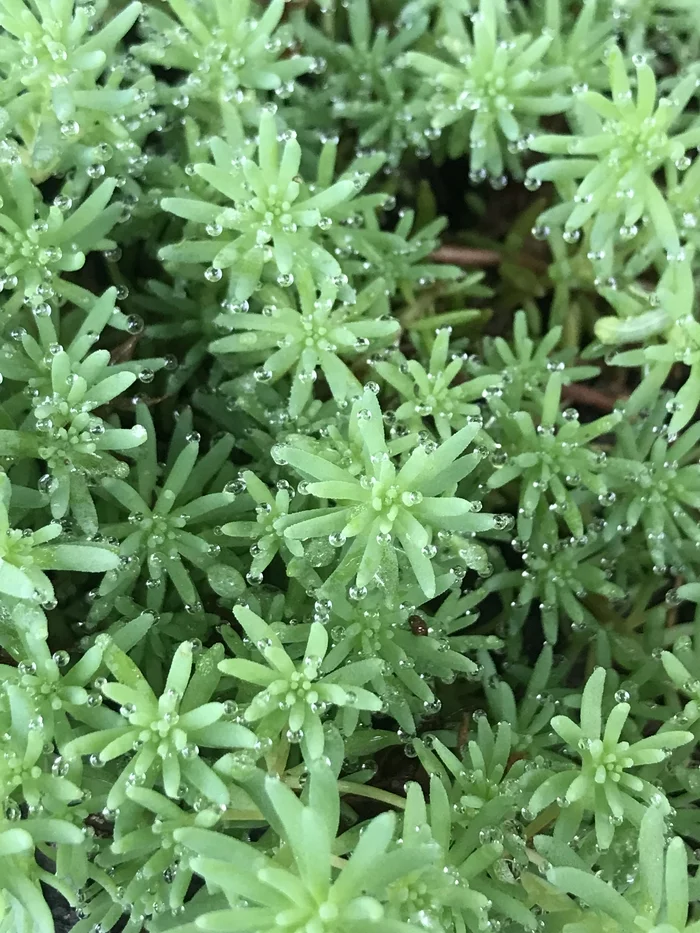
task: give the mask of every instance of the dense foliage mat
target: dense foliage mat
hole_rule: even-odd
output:
[[[695,296],[700,256],[700,2],[689,0],[0,0],[0,932],[49,933],[72,909],[75,933],[373,933],[700,933],[700,777],[700,333]]]

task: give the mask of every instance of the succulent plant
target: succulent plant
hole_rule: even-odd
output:
[[[73,933],[602,933],[698,933],[700,677],[700,343],[696,307],[700,229],[699,10],[697,0],[164,0],[0,0],[0,885],[0,932],[57,933],[67,912]]]

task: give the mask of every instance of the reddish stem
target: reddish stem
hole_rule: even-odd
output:
[[[494,250],[472,248],[453,245],[442,245],[428,257],[434,262],[458,265],[462,267],[481,267],[498,265],[502,260],[501,254]]]
[[[133,357],[140,335],[132,335],[112,350],[110,362],[116,364],[130,361]]]
[[[616,404],[620,399],[625,400],[627,396],[612,397],[601,391],[582,384],[573,383],[562,387],[562,395],[569,400],[607,412],[612,412]]]

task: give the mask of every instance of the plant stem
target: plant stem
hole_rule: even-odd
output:
[[[555,802],[543,810],[524,830],[526,838],[531,838],[539,832],[555,819],[559,811],[559,807]]]
[[[265,822],[265,817],[257,809],[251,810],[232,809],[224,811],[222,818],[225,821],[232,821],[247,822],[252,821],[256,822],[260,821]]]
[[[392,793],[370,785],[365,785],[349,781],[338,780],[337,785],[339,793],[368,798],[376,800],[398,809],[405,809],[405,799]],[[300,789],[301,783],[298,778],[284,778],[285,782],[291,789]]]
[[[624,400],[623,396],[619,398],[610,396],[603,392],[589,386],[573,383],[562,387],[562,395],[569,400],[583,404],[607,412],[613,412],[617,400]]]
[[[340,780],[338,783],[339,792],[369,798],[386,803],[388,805],[402,810],[405,809],[406,803],[405,798],[387,791],[368,785],[357,784],[353,782]]]
[[[479,267],[499,265],[502,260],[501,254],[494,250],[465,247],[456,245],[442,245],[428,257],[434,262],[452,264],[462,267]]]

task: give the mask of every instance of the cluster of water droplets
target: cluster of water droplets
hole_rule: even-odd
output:
[[[19,55],[12,64],[10,76],[14,70],[19,81],[25,88],[37,90],[45,94],[51,89],[67,86],[76,68],[73,58],[74,48],[66,43],[67,31],[63,22],[53,18],[49,15],[43,15],[40,29],[28,29],[18,39]],[[80,6],[75,19],[82,24],[84,31],[88,30],[90,21],[96,12],[95,7],[91,4]]]
[[[284,530],[279,521],[288,514],[289,504],[297,492],[286,479],[277,480],[276,488],[278,492],[273,503],[265,502],[259,502],[255,507],[255,520],[258,527],[256,534],[256,540],[249,546],[249,552],[254,561],[252,567],[246,574],[246,579],[250,585],[257,586],[263,582],[263,573],[255,566],[269,563],[271,557],[284,542]],[[228,484],[224,491],[231,488],[234,484]],[[285,494],[280,497],[279,493]]]
[[[260,32],[260,21],[250,16],[235,19],[233,24],[219,22],[209,9],[201,8],[196,14],[205,21],[210,40],[202,43],[200,36],[179,23],[163,30],[161,22],[154,22],[147,10],[142,16],[142,27],[147,42],[142,54],[154,63],[186,71],[187,75],[173,100],[174,106],[182,111],[188,110],[191,101],[210,103],[214,100],[233,104],[255,103],[255,93],[260,87],[260,75],[265,73],[265,88],[272,87],[278,99],[287,100],[295,89],[294,78],[304,73],[321,73],[325,66],[324,60],[299,56],[294,35],[289,27],[283,26],[275,31],[276,24],[268,24],[268,33]]]
[[[63,472],[80,472],[89,475],[109,468],[101,455],[100,440],[105,434],[107,427],[102,419],[91,413],[90,387],[74,370],[68,374],[64,390],[60,391],[53,387],[51,391],[42,393],[50,374],[53,360],[65,351],[61,344],[50,344],[42,365],[47,375],[29,382],[28,391],[35,419],[35,427],[39,437],[39,455],[46,461],[50,476]],[[115,460],[113,473],[124,477],[128,471],[127,464]],[[145,439],[145,429],[138,425],[130,429],[136,438]],[[44,482],[44,491],[51,493],[55,487],[55,481],[47,478]],[[13,330],[13,339],[20,343],[24,335],[23,329]]]
[[[17,664],[18,683],[37,709],[47,706],[53,711],[66,710],[85,704],[93,707],[101,703],[101,697],[75,685],[67,685],[63,682],[61,672],[70,662],[70,655],[66,650],[61,649],[53,653],[49,660],[38,664],[33,659],[24,659]]]
[[[0,238],[0,260],[3,269],[2,288],[9,291],[17,287],[21,281],[23,288],[30,288],[35,294],[37,285],[40,281],[51,286],[55,275],[59,274],[64,255],[69,263],[82,263],[84,256],[75,244],[67,243],[56,245],[56,240],[60,240],[60,230],[52,229],[46,217],[40,216],[25,228],[19,227],[11,216],[12,212],[8,205],[7,216],[9,229],[3,229]],[[0,197],[0,210],[4,207]]]

